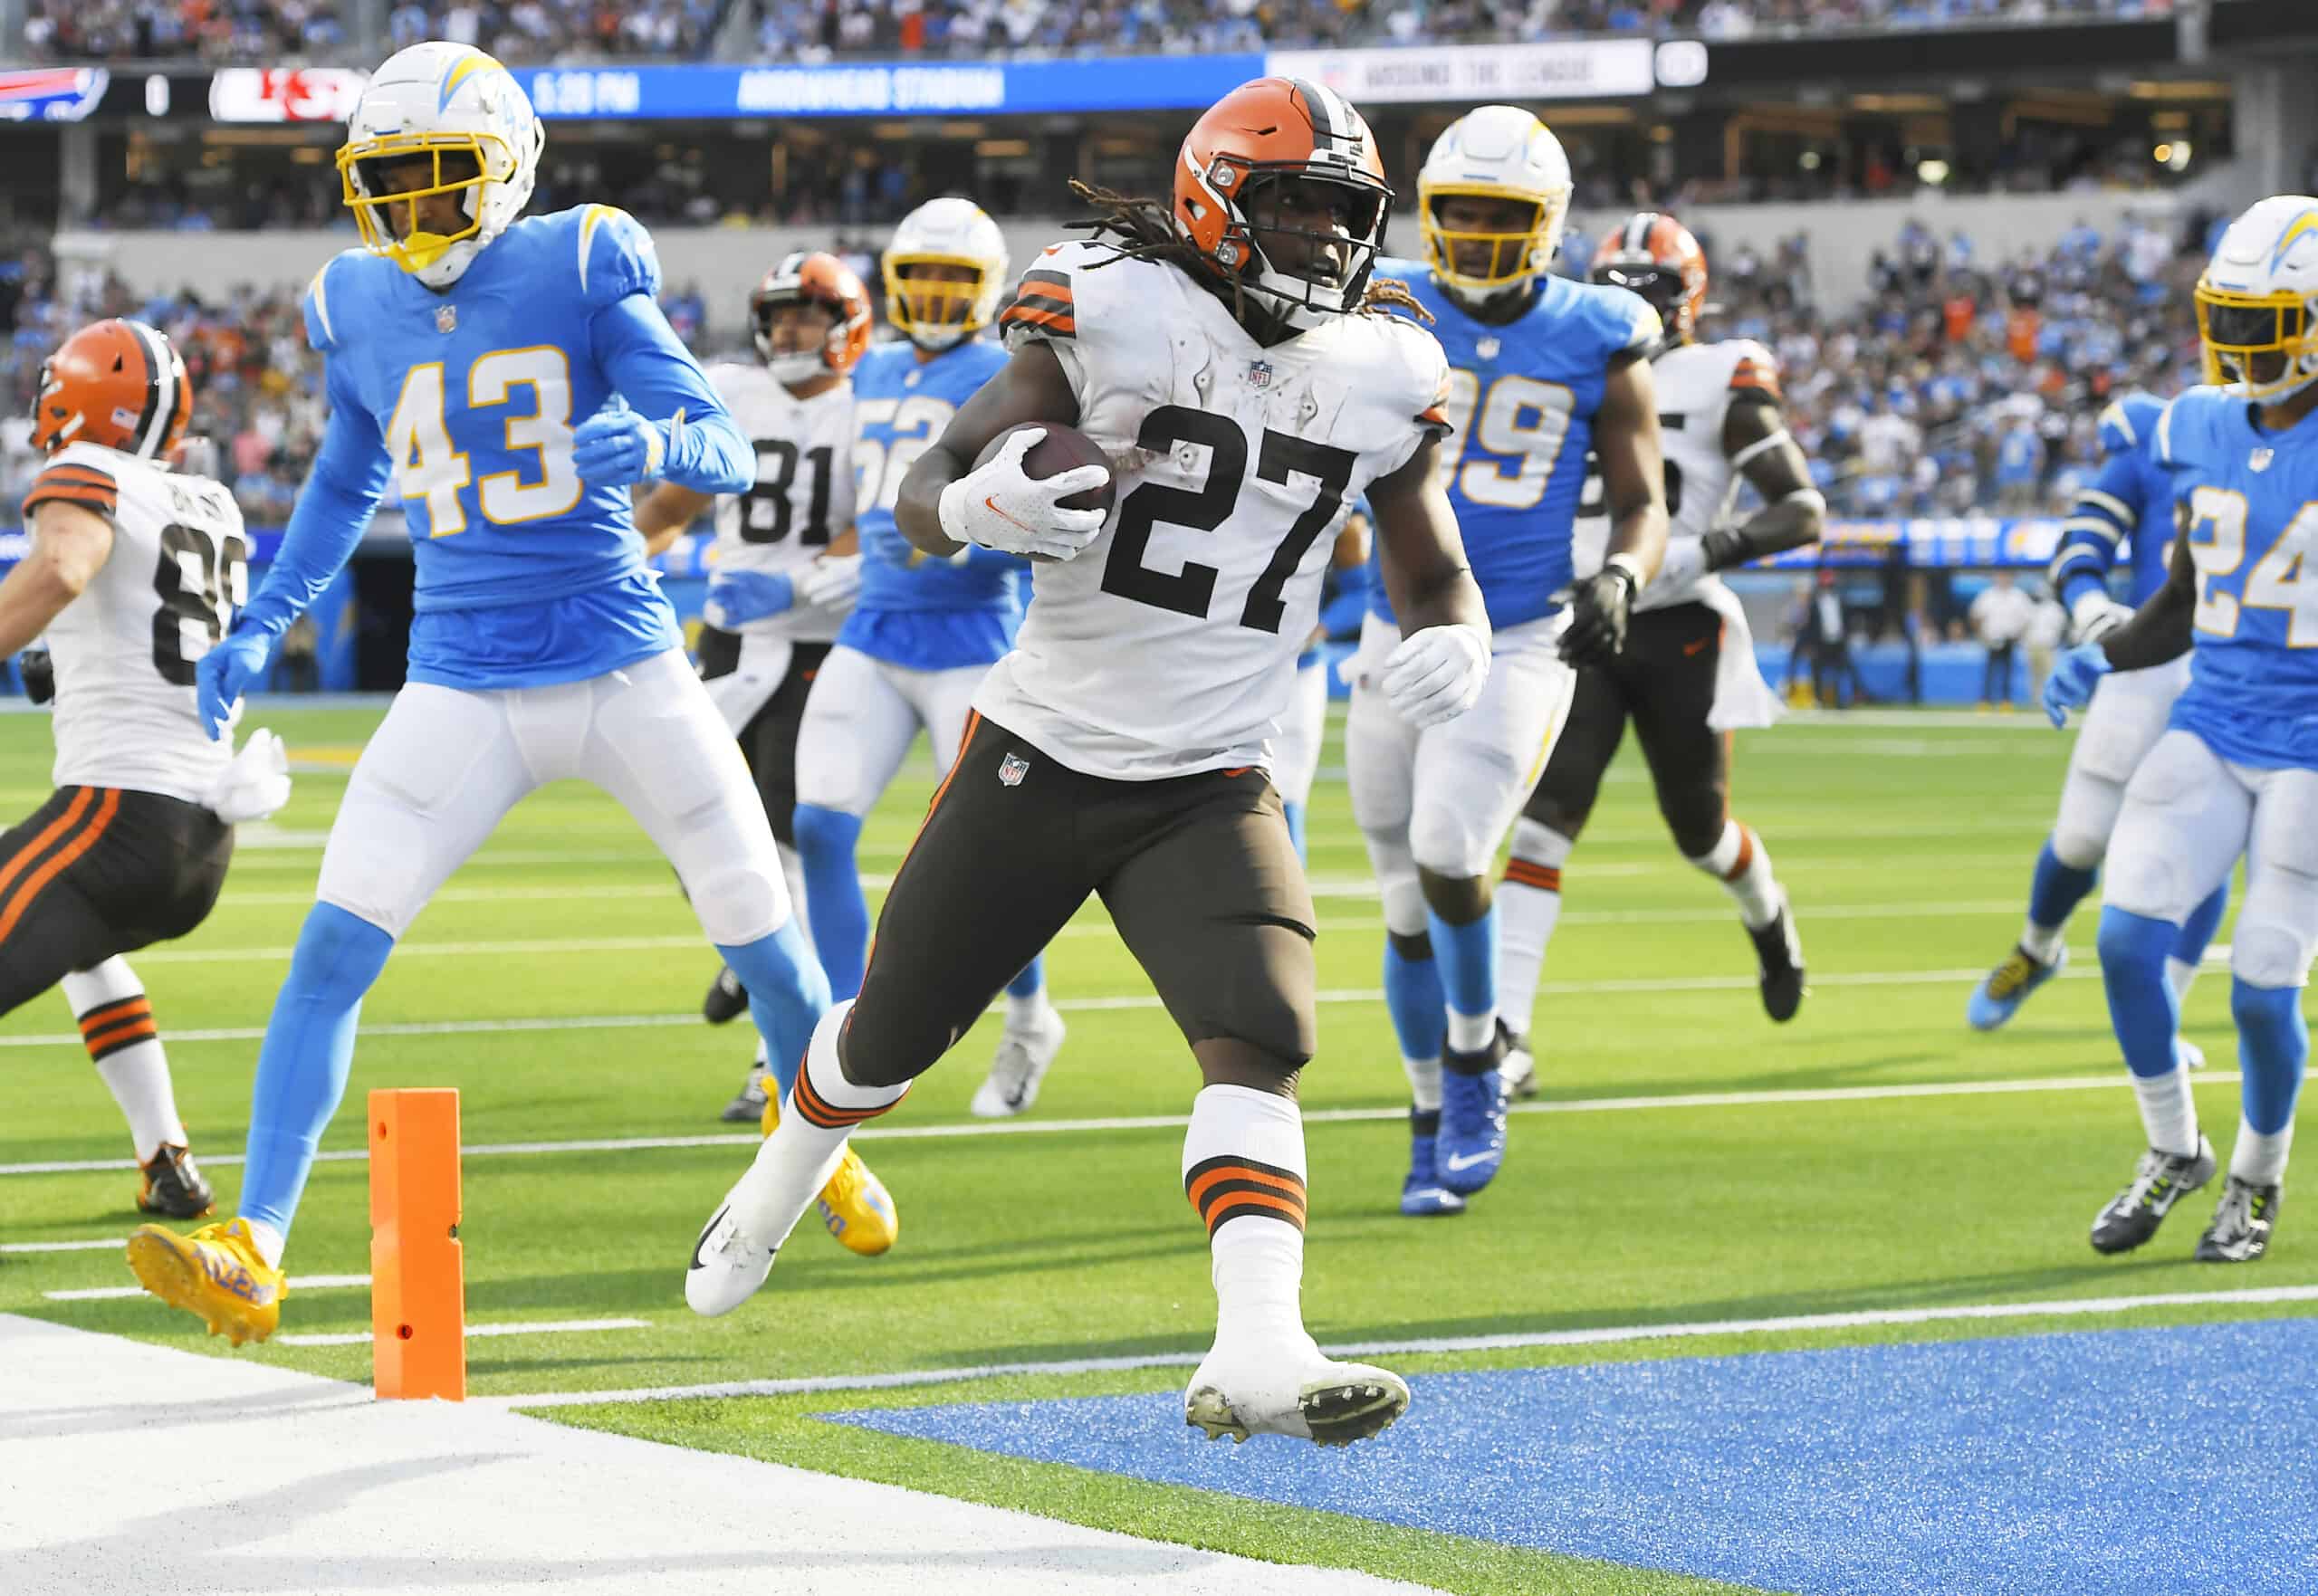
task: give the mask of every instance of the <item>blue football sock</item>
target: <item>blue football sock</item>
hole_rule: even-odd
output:
[[[1308,863],[1307,827],[1307,807],[1304,803],[1283,801],[1283,810],[1290,837],[1299,859]]]
[[[2227,911],[2229,894],[2229,884],[2226,881],[2194,910],[2184,922],[2171,951],[2172,958],[2193,968],[2199,964]]]
[[[1389,1014],[1403,1058],[1422,1059],[1437,1058],[1442,1050],[1445,1024],[1442,984],[1438,963],[1428,950],[1422,958],[1404,955],[1392,938],[1387,939],[1384,958],[1383,980]]]
[[[2039,852],[2034,870],[2027,919],[2035,925],[2052,930],[2062,928],[2097,881],[2098,869],[2078,869],[2059,860],[2048,838]]]
[[[2301,988],[2259,988],[2235,978],[2232,984],[2232,1014],[2239,1034],[2242,1112],[2246,1123],[2256,1132],[2270,1136],[2286,1129],[2292,1123],[2309,1052],[2309,1037],[2301,1005]]]
[[[2177,1068],[2179,1001],[2165,976],[2165,960],[2180,930],[2170,922],[2141,916],[2111,906],[2102,911],[2098,943],[2112,1028],[2131,1073],[2145,1079],[2163,1076]]]
[[[395,941],[387,932],[332,904],[317,903],[307,916],[263,1041],[254,1081],[239,1214],[287,1236],[321,1136],[347,1089],[361,1000],[380,972]]]
[[[862,819],[844,812],[800,803],[794,808],[793,827],[813,919],[815,946],[828,980],[830,1002],[841,1002],[857,996],[863,978],[870,925],[867,903],[859,882],[856,854]]]
[[[1030,999],[1044,989],[1043,954],[1035,957],[1004,989],[1009,996],[1017,999]]]
[[[747,944],[718,945],[718,951],[748,992],[752,1015],[767,1046],[767,1064],[784,1098],[792,1085],[814,1027],[831,1005],[827,978],[793,914],[773,932]]]
[[[1473,922],[1452,926],[1435,913],[1427,911],[1431,939],[1440,968],[1440,979],[1447,1008],[1457,1016],[1494,1016],[1496,1009],[1497,922],[1493,905]]]

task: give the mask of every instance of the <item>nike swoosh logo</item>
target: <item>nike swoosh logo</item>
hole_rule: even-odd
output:
[[[985,496],[985,506],[993,513],[1011,523],[1026,531],[1036,531],[1037,530],[1021,521],[995,504],[994,497]]]
[[[689,1269],[697,1269],[704,1266],[701,1257],[702,1249],[710,1235],[729,1212],[729,1203],[718,1211],[704,1228],[696,1241],[689,1266]]]
[[[1694,656],[1702,651],[1712,639],[1709,638],[1701,638],[1693,642],[1683,645],[1681,651],[1686,656]]]
[[[1485,1152],[1477,1154],[1461,1156],[1452,1155],[1444,1160],[1445,1166],[1450,1171],[1455,1172],[1486,1161],[1499,1154]]]

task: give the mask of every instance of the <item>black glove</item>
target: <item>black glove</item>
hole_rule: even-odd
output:
[[[31,648],[18,655],[17,664],[27,698],[34,704],[48,703],[56,693],[52,655],[46,648]]]
[[[1623,651],[1636,582],[1625,566],[1613,564],[1575,584],[1570,605],[1572,617],[1559,642],[1560,658],[1578,668],[1604,664]]]
[[[1746,562],[1753,557],[1753,552],[1737,528],[1720,528],[1709,530],[1700,540],[1706,572],[1715,573]]]

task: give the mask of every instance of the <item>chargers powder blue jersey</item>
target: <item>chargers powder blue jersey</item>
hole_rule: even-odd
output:
[[[1574,581],[1573,534],[1593,433],[1611,363],[1624,354],[1647,355],[1662,337],[1661,320],[1647,301],[1628,291],[1547,275],[1536,282],[1528,308],[1508,322],[1484,322],[1462,309],[1436,284],[1429,269],[1416,263],[1386,259],[1377,263],[1377,275],[1401,281],[1434,319],[1431,327],[1451,367],[1450,397],[1443,407],[1454,430],[1440,447],[1444,478],[1472,573],[1482,592],[1492,628],[1501,629],[1547,616],[1559,607],[1551,597]],[[1374,614],[1391,618],[1381,581],[1370,603]]]
[[[2307,417],[2284,433],[2257,427],[2249,402],[2215,387],[2198,387],[2180,396],[2166,409],[2156,429],[2156,458],[2172,473],[2172,498],[2188,507],[2186,537],[2198,573],[2190,683],[2174,705],[2171,725],[2198,735],[2222,758],[2256,768],[2318,769],[2318,416]]]
[[[2090,587],[2104,588],[2122,542],[2130,552],[2126,602],[2136,608],[2164,583],[2175,525],[2170,472],[2155,457],[2155,440],[2165,401],[2139,393],[2112,402],[2101,414],[2098,431],[2105,462],[2092,485],[2081,492],[2064,523],[2048,578],[2064,606],[2072,606]]]
[[[943,433],[956,409],[982,387],[1010,358],[1001,344],[977,338],[921,361],[915,345],[888,342],[867,350],[854,372],[856,416],[857,528],[863,559],[858,599],[838,636],[838,644],[906,669],[939,670],[992,664],[1011,648],[1024,607],[1020,586],[1027,561],[972,547],[962,562],[927,558],[898,530],[894,508],[908,467]]]
[[[325,356],[331,417],[306,499],[368,511],[384,494],[400,498],[417,569],[409,679],[465,688],[511,688],[585,679],[681,644],[681,628],[646,563],[625,484],[583,484],[572,465],[571,429],[609,404],[629,403],[644,416],[730,422],[712,387],[653,307],[660,275],[648,234],[623,211],[589,205],[518,222],[482,251],[449,290],[433,292],[389,260],[357,250],[340,254],[318,272],[302,304],[308,340]],[[290,538],[311,535],[293,514]]]

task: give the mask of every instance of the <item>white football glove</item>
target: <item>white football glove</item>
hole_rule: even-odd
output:
[[[2112,599],[2105,591],[2092,589],[2081,596],[2071,610],[2072,636],[2074,643],[2081,645],[2098,641],[2123,626],[2135,613],[2133,609]]]
[[[1466,623],[1426,627],[1403,639],[1385,660],[1377,680],[1397,715],[1420,731],[1462,715],[1479,700],[1490,667],[1489,636],[1485,629]]]
[[[795,579],[795,595],[799,603],[819,607],[840,607],[853,603],[861,587],[861,555],[823,555],[809,564]]]
[[[1085,550],[1101,531],[1107,515],[1105,511],[1063,509],[1059,501],[1104,485],[1110,473],[1098,464],[1076,467],[1045,479],[1032,479],[1022,470],[1023,456],[1047,435],[1043,427],[1025,427],[1007,436],[998,454],[982,465],[950,483],[939,496],[938,511],[943,531],[954,540],[1007,553],[1066,560]]]
[[[241,750],[219,774],[204,795],[203,805],[229,825],[266,818],[285,805],[290,796],[292,784],[287,769],[286,749],[280,736],[261,727],[250,732]]]

